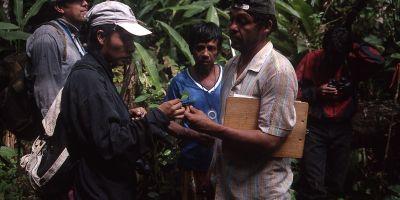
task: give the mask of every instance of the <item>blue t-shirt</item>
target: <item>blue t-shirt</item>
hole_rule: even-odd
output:
[[[165,100],[171,100],[177,98],[181,98],[182,94],[185,92],[189,94],[187,101],[194,107],[203,111],[209,118],[218,123],[220,118],[220,96],[222,73],[223,69],[219,65],[220,73],[218,79],[214,87],[208,90],[192,78],[189,72],[188,68],[179,73],[171,80]],[[181,147],[181,153],[178,162],[179,166],[184,169],[188,170],[207,171],[212,158],[213,148],[205,146],[194,140],[183,140]],[[183,120],[183,127],[190,127],[190,124],[185,120]]]

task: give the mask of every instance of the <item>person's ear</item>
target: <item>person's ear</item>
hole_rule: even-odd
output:
[[[64,8],[57,5],[55,5],[54,8],[58,13],[63,14],[64,14]]]
[[[96,37],[99,44],[103,46],[105,42],[105,38],[104,31],[102,30],[98,30],[96,34]]]
[[[268,36],[271,32],[272,30],[273,24],[272,20],[268,20],[266,24],[264,25],[263,25],[262,29],[263,27],[263,31],[264,35]]]

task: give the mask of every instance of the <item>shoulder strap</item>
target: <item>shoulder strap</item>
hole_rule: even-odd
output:
[[[55,23],[51,21],[45,23],[42,25],[49,25],[55,28],[56,28],[57,32],[61,35],[63,36],[63,43],[64,47],[63,56],[63,61],[66,61],[67,53],[67,43],[64,31],[62,30],[60,26]]]

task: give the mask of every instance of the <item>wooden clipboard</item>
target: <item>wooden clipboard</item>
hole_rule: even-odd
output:
[[[260,102],[259,98],[249,97],[228,97],[226,103],[224,118],[224,125],[233,128],[245,130],[258,130],[258,121]],[[272,156],[275,157],[301,158],[303,154],[304,142],[305,138],[307,121],[308,111],[308,103],[304,102],[296,101],[295,103],[296,115],[296,123],[292,131],[286,139],[284,143],[274,152]]]

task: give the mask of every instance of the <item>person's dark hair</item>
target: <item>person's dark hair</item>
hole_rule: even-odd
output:
[[[323,39],[323,48],[326,53],[329,54],[347,55],[348,53],[351,49],[352,45],[352,41],[351,32],[347,29],[343,27],[333,27],[326,32]]]
[[[277,27],[277,20],[275,15],[269,14],[265,14],[254,12],[248,12],[248,14],[252,16],[256,24],[258,24],[260,26],[266,26],[269,20],[271,20],[272,24],[271,30],[270,34],[275,31],[276,31]]]
[[[96,50],[100,49],[100,45],[97,39],[97,32],[102,29],[107,40],[110,37],[113,32],[118,31],[121,29],[123,29],[118,26],[113,24],[103,24],[105,25],[94,26],[96,27],[89,28],[87,41],[88,43],[88,49],[92,50]]]
[[[222,32],[220,28],[215,24],[211,22],[201,22],[203,23],[196,24],[190,28],[190,29],[187,33],[186,37],[189,45],[190,51],[191,49],[192,51],[196,44],[197,44],[201,42],[206,42],[214,40],[218,40],[218,50],[221,50],[222,46]]]
[[[325,53],[323,59],[323,63],[319,68],[321,75],[321,80],[327,80],[332,77],[333,77],[336,72],[338,68],[344,64],[349,52],[351,51],[352,44],[352,40],[351,33],[348,29],[341,27],[334,27],[326,31],[322,43],[323,49]]]
[[[57,1],[51,3],[55,6],[57,6],[62,7],[66,5],[67,3],[71,3],[82,2],[82,0],[61,0]]]

